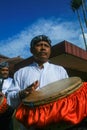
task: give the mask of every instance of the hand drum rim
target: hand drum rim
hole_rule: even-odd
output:
[[[50,103],[59,99],[62,98],[66,97],[71,94],[79,88],[80,88],[80,87],[82,83],[82,81],[80,77],[71,77],[67,78],[51,83],[38,90],[34,91],[33,93],[29,94],[29,96],[22,100],[23,104],[28,106],[30,107],[34,107]]]

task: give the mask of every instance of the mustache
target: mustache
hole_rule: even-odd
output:
[[[46,54],[48,53],[44,51],[40,51],[39,54]]]
[[[8,73],[3,73],[3,75],[8,75]]]

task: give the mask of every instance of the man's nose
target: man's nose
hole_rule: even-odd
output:
[[[42,47],[40,48],[45,49],[46,48],[44,44],[40,46]]]

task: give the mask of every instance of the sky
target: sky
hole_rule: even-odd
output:
[[[68,41],[73,44],[83,49],[85,49],[81,31],[77,16],[77,14],[72,11],[70,4],[71,4],[71,0],[0,0],[0,54],[8,57],[11,58],[19,56],[26,59],[32,55],[30,52],[30,42],[34,36],[43,34],[48,36],[51,40],[52,42],[52,46],[64,40]],[[85,29],[85,34],[87,38],[87,33],[86,31],[87,29]]]

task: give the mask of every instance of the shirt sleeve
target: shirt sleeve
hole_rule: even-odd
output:
[[[65,78],[69,78],[69,76],[66,70],[64,68],[65,73],[65,75],[64,73]]]
[[[65,68],[61,66],[60,67],[60,78],[62,79],[69,78],[69,76]]]
[[[6,93],[7,98],[7,102],[11,107],[15,108],[19,105],[21,101],[19,97],[20,85],[20,80],[18,79],[18,75],[20,74],[16,73],[15,72],[13,80],[9,88]]]

